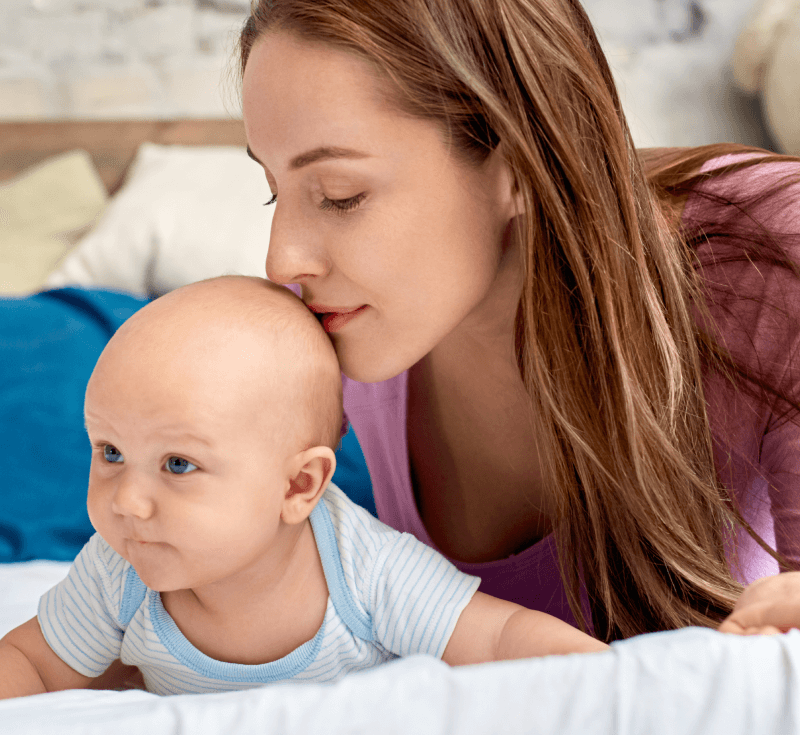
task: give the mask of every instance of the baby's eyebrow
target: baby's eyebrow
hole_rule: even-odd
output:
[[[168,441],[178,442],[185,441],[190,441],[201,444],[209,448],[213,448],[213,443],[208,439],[200,435],[189,432],[175,432],[165,431],[164,436],[168,437]]]

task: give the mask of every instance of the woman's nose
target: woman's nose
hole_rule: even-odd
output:
[[[292,213],[288,207],[275,211],[272,223],[265,268],[268,280],[281,285],[301,281],[310,277],[324,275],[329,267],[326,253],[307,218]]]
[[[119,478],[111,500],[111,508],[115,514],[123,516],[131,516],[143,520],[147,520],[153,515],[155,508],[153,496],[148,487],[146,480],[131,473],[126,473]]]

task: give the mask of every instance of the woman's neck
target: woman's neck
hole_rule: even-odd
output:
[[[539,446],[540,426],[518,368],[514,343],[514,322],[522,286],[521,267],[513,268],[501,268],[493,288],[479,306],[429,354],[409,370],[408,431],[413,488],[420,515],[434,543],[449,557],[470,562],[492,561],[520,551],[549,532],[554,512]]]
[[[461,370],[473,371],[476,358],[485,368],[493,370],[514,371],[516,363],[514,348],[515,318],[523,287],[523,261],[514,232],[513,223],[509,223],[504,236],[495,278],[483,298],[451,332],[439,342],[423,360],[447,373],[457,373]]]

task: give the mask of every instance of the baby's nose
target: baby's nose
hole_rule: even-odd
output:
[[[124,476],[119,478],[111,503],[112,510],[115,514],[123,516],[131,516],[139,519],[146,520],[152,516],[155,508],[155,503],[145,480],[136,476],[132,473],[128,473]]]

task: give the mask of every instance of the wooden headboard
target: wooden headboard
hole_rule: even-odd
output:
[[[76,149],[86,150],[91,156],[98,172],[111,195],[118,189],[140,144],[146,141],[160,144],[203,145],[246,145],[242,120],[206,119],[186,119],[182,120],[61,121],[29,122],[12,122],[0,123],[0,182],[14,177],[27,168],[51,156]]]

